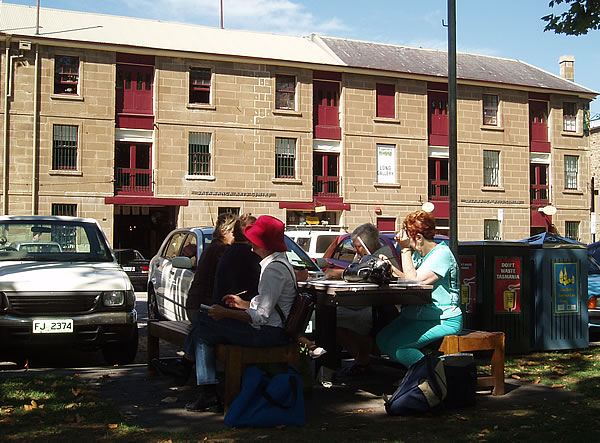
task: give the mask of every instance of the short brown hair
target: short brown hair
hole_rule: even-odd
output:
[[[432,214],[422,210],[418,210],[408,215],[403,222],[403,227],[410,238],[414,238],[419,232],[426,239],[433,240],[435,235],[436,230],[435,219]]]
[[[256,217],[248,213],[248,214],[241,215],[235,223],[233,228],[234,240],[235,242],[241,241],[243,242],[248,241],[244,233],[244,228],[248,226],[253,225],[256,221]]]

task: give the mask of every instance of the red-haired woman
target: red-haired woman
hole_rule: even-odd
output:
[[[424,355],[420,349],[446,335],[458,333],[462,328],[462,315],[459,304],[459,269],[454,255],[445,243],[438,243],[434,240],[435,230],[435,218],[429,213],[419,210],[408,215],[404,221],[402,230],[395,238],[401,248],[401,257],[403,272],[393,267],[394,275],[409,280],[417,281],[424,284],[433,285],[432,304],[403,306],[400,315],[379,332],[376,338],[379,348],[391,358],[409,367],[421,359]]]

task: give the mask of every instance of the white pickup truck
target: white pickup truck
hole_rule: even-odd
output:
[[[97,221],[92,219],[46,216],[1,216],[0,221],[0,337],[0,353],[27,353],[29,348],[68,345],[88,349],[101,349],[107,363],[125,364],[134,361],[138,346],[137,313],[135,309],[135,294],[130,280],[117,262]]]

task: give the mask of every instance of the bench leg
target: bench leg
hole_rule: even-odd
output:
[[[501,346],[496,346],[493,352],[491,362],[491,367],[492,377],[494,380],[494,384],[493,395],[504,395],[505,391],[504,386],[504,364],[505,360],[504,343],[502,343]]]
[[[242,370],[243,372],[241,353],[230,350],[227,354],[225,368],[225,380],[224,403],[224,412],[226,412],[233,401],[239,394],[241,388]]]

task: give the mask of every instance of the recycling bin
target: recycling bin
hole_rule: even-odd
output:
[[[534,350],[558,350],[584,348],[589,345],[587,304],[588,300],[588,272],[587,245],[551,233],[542,233],[524,240],[530,245],[532,268],[532,293],[534,298],[533,345]]]
[[[528,353],[532,348],[532,314],[533,310],[530,283],[530,250],[529,243],[487,240],[480,241],[459,243],[458,252],[461,269],[460,281],[461,287],[461,305],[464,315],[464,328],[471,329],[505,332],[506,353]]]

